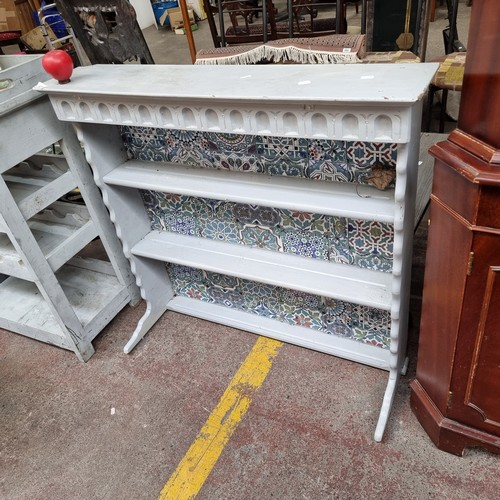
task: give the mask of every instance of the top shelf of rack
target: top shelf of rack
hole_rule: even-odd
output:
[[[303,103],[339,102],[390,103],[414,103],[421,97],[437,68],[437,64],[371,64],[296,65],[212,66],[164,65],[99,65],[76,68],[70,83],[61,86],[54,80],[50,80],[38,88],[52,94],[77,94],[82,96],[101,95],[132,98],[132,96],[185,101],[201,99],[220,100],[289,102],[296,101]]]
[[[100,65],[77,68],[71,82],[62,86],[53,80],[40,84],[37,89],[48,93],[58,118],[63,121],[161,128],[239,134],[400,143],[410,143],[410,123],[418,116],[413,111],[417,102],[421,99],[437,67],[435,64],[399,64],[347,65],[330,65],[202,66],[116,65]]]

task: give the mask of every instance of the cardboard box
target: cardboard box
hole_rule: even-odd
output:
[[[21,39],[28,47],[34,50],[48,50],[47,42],[45,38],[42,33],[42,28],[39,26],[34,29],[23,35]],[[46,25],[46,29],[53,46],[53,48],[57,49],[61,47],[61,42],[54,42],[57,38],[50,26]]]
[[[167,9],[160,19],[160,24],[164,26],[166,18],[168,16],[172,30],[175,31],[176,29],[183,28],[184,26],[181,9],[178,6],[177,8]],[[188,9],[188,14],[191,24],[195,24],[194,13],[192,9]]]
[[[154,12],[155,20],[156,27],[161,26],[169,26],[170,24],[169,20],[168,15],[163,16],[167,9],[172,9],[178,7],[178,0],[168,2],[156,1],[152,3],[152,7]],[[163,23],[161,21],[163,17]]]

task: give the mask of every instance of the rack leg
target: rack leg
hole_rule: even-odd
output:
[[[163,314],[167,308],[165,303],[154,302],[147,301],[147,308],[145,313],[139,321],[136,329],[124,348],[124,353],[130,353],[133,349],[156,322]]]
[[[95,352],[94,348],[90,342],[81,342],[78,344],[78,348],[73,350],[77,357],[81,362],[86,362]]]
[[[384,396],[380,413],[375,432],[374,437],[375,442],[381,442],[384,434],[385,429],[393,403],[395,392],[396,387],[399,376],[399,370],[391,369],[388,382]]]
[[[156,322],[166,312],[168,303],[174,295],[172,287],[170,284],[164,263],[136,257],[131,257],[132,269],[137,278],[137,283],[141,290],[141,295],[147,304],[146,312],[139,321],[136,329],[124,348],[124,353],[130,353],[133,349]]]

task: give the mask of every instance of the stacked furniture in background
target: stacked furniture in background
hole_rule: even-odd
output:
[[[203,6],[207,15],[213,41],[214,48],[251,43],[266,43],[273,40],[296,37],[312,37],[323,36],[335,33],[344,35],[347,31],[347,23],[345,17],[345,0],[340,0],[336,2],[314,2],[310,0],[287,0],[284,10],[280,4],[281,12],[271,0],[265,0],[261,2],[232,0],[203,0]]]

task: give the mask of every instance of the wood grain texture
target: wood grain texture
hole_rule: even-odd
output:
[[[124,257],[99,192],[71,126],[58,121],[47,98],[28,90],[29,98],[9,102],[8,111],[0,104],[0,127],[2,134],[0,161],[0,225],[4,234],[0,235],[0,271],[10,277],[2,281],[0,289],[0,327],[48,343],[72,350],[81,361],[86,361],[94,352],[91,341],[129,301],[136,302],[139,296],[134,277]],[[99,235],[108,253],[110,262],[74,259],[75,255]],[[86,207],[78,207],[56,201],[76,187],[80,188]],[[49,148],[57,141],[66,156],[38,154],[40,150]]]
[[[484,0],[474,3],[472,8],[468,40],[469,40],[459,117],[458,128],[470,136],[492,147],[496,152],[489,160],[496,164],[500,163],[500,122],[498,118],[498,111],[500,107],[500,67],[498,63],[498,49],[500,42],[500,13],[497,0]]]
[[[496,54],[500,40],[500,12],[497,0],[485,0],[473,4],[470,27],[469,42],[458,127],[447,140],[432,147],[429,152],[436,158],[427,257],[424,284],[417,377],[411,385],[411,408],[437,447],[461,456],[466,446],[479,446],[500,454],[500,289],[498,277],[500,270],[500,122],[497,117],[500,106],[500,72]]]

